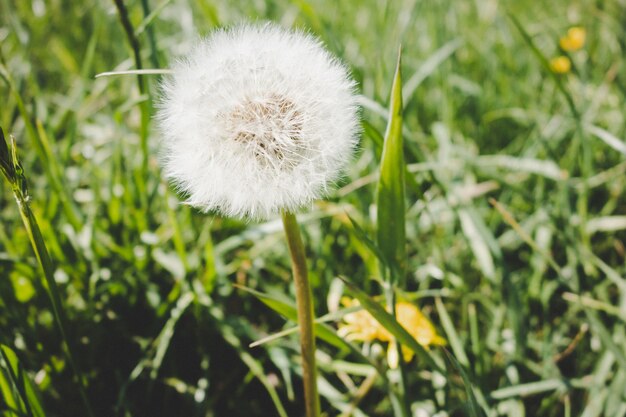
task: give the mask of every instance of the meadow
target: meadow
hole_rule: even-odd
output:
[[[289,256],[280,218],[260,222],[233,219],[192,209],[163,178],[158,160],[160,137],[154,123],[161,75],[95,77],[99,73],[140,68],[165,69],[199,38],[218,28],[246,21],[270,21],[311,31],[349,67],[358,85],[362,130],[358,150],[343,177],[327,197],[299,214],[318,319],[318,384],[324,416],[537,416],[626,417],[626,61],[626,2],[622,0],[556,0],[551,2],[495,0],[245,0],[234,2],[223,0],[0,0],[0,126],[5,134],[0,149],[0,197],[0,412],[1,416],[113,416],[258,417],[303,415],[301,359],[293,312],[294,297]],[[360,311],[353,299],[384,306],[386,289],[379,255],[388,249],[379,236],[391,226],[378,215],[380,166],[395,102],[391,95],[400,45],[403,107],[398,137],[402,139],[402,229],[393,242],[406,252],[406,262],[393,290],[397,299],[419,308],[443,341],[390,367],[387,339],[360,340],[339,330]],[[36,221],[41,233],[27,228]]]

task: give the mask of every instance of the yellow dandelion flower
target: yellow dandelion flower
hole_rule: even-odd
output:
[[[571,27],[568,31],[566,36],[560,38],[559,44],[562,49],[569,52],[575,51],[580,49],[584,46],[586,38],[586,30],[581,27]]]
[[[338,335],[349,341],[371,342],[375,340],[383,340],[382,338],[387,336],[383,333],[384,329],[380,324],[368,311],[363,309],[346,314],[343,318],[344,323],[340,323],[338,327]],[[357,300],[351,300],[344,297],[341,301],[345,307],[353,307],[361,305]]]
[[[550,68],[554,73],[559,74],[564,74],[568,73],[571,69],[571,62],[568,57],[564,56],[559,56],[554,58],[550,62]]]
[[[430,321],[414,304],[406,302],[399,302],[396,306],[396,317],[398,321],[415,339],[419,344],[426,348],[432,345],[446,345],[445,339],[438,335],[434,326]],[[390,343],[388,348],[387,355],[388,363],[391,368],[396,368],[398,365],[398,352],[395,341],[387,331],[383,329]],[[414,357],[414,352],[406,346],[402,346],[402,352],[405,362],[409,361]]]
[[[345,323],[339,325],[338,334],[350,341],[355,341],[371,342],[375,340],[389,343],[387,354],[388,363],[391,368],[396,368],[399,364],[395,339],[367,310],[360,310],[356,312],[346,314],[343,319]],[[396,306],[396,319],[418,343],[427,348],[431,345],[446,345],[445,339],[438,335],[434,326],[429,320],[414,304],[406,302],[398,302]],[[406,346],[402,346],[403,358],[408,362],[414,357],[414,352]],[[343,299],[342,303],[348,307],[360,305],[357,300]]]

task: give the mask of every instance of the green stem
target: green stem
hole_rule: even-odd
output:
[[[400,379],[398,385],[399,392],[397,398],[391,398],[394,405],[395,415],[403,417],[408,417],[411,415],[410,410],[410,406],[407,395],[406,382],[406,366],[403,355],[401,343],[397,342],[395,345],[398,357],[398,364],[400,375]],[[397,319],[396,312],[396,298],[392,282],[397,282],[397,278],[393,272],[391,274],[391,282],[386,283],[385,295],[387,306],[394,318]]]
[[[282,218],[292,262],[292,268],[295,286],[298,317],[298,324],[300,328],[300,336],[301,352],[303,360],[303,377],[306,417],[318,417],[320,413],[320,404],[317,386],[317,372],[315,360],[314,312],[311,288],[309,282],[304,247],[299,227],[295,215],[289,212],[282,212]]]
[[[142,99],[139,105],[141,117],[140,121],[140,144],[142,160],[140,169],[136,175],[136,182],[138,189],[142,207],[147,207],[147,188],[146,181],[148,169],[149,154],[148,139],[150,116],[150,104],[149,100]],[[124,0],[113,0],[118,11],[121,24],[123,28],[132,51],[136,69],[139,70],[143,69],[140,44],[130,20],[128,10],[125,5]],[[141,95],[149,95],[145,81],[139,73],[137,79],[139,91]],[[143,217],[139,216],[137,219],[140,230],[147,229]]]

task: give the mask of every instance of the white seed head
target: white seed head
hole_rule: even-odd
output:
[[[189,55],[174,65],[172,74],[162,84],[163,96],[157,116],[163,139],[163,163],[165,174],[188,198],[187,203],[204,211],[215,210],[229,216],[264,219],[282,210],[294,211],[323,196],[350,159],[357,140],[359,121],[353,82],[344,66],[326,50],[316,38],[301,32],[287,31],[271,24],[249,25],[217,31],[197,44]]]

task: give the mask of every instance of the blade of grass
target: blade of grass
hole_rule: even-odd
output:
[[[533,39],[520,22],[513,14],[509,13],[507,15],[511,20],[528,46],[555,83],[558,90],[564,97],[576,126],[575,134],[573,138],[574,144],[570,147],[579,158],[579,163],[582,177],[587,178],[591,177],[593,173],[593,159],[590,141],[585,137],[582,122],[583,118],[575,103],[572,95],[567,89],[562,77],[551,70],[550,65],[546,57],[535,43]],[[570,230],[566,231],[568,235],[568,239],[572,241],[582,241],[582,245],[587,249],[591,248],[590,236],[585,229],[585,225],[587,221],[589,202],[589,191],[586,182],[582,182],[576,203],[577,212],[581,220],[578,230],[578,236],[574,236]],[[569,187],[562,187],[561,192],[565,210],[569,212],[570,196],[570,191]],[[589,270],[593,267],[583,256],[579,256],[580,261],[585,270]]]
[[[166,353],[171,343],[175,328],[177,323],[184,313],[194,300],[194,294],[191,292],[186,292],[180,296],[170,314],[170,317],[164,326],[156,341],[156,348],[153,360],[151,362],[151,366],[150,377],[154,379],[157,378],[158,373]]]
[[[385,281],[385,294],[387,306],[395,316],[395,293],[394,286],[403,287],[406,264],[405,187],[405,173],[407,168],[404,160],[403,127],[402,81],[401,72],[401,48],[399,48],[395,72],[390,95],[389,115],[381,158],[380,175],[377,188],[377,241],[379,249],[386,260],[388,271],[381,263],[381,273]],[[404,416],[410,415],[410,408],[406,394],[406,372],[400,343],[396,343],[396,347],[399,360],[400,376],[399,388],[401,401],[395,409],[397,414]]]
[[[564,84],[563,79],[550,68],[550,64],[548,60],[537,46],[531,36],[526,30],[519,20],[512,13],[508,13],[507,15],[517,29],[528,46],[544,68],[554,81],[559,91],[562,93],[566,100],[572,114],[575,120],[581,120],[579,112],[576,107],[571,95],[567,90]]]
[[[5,412],[7,417],[13,417],[21,415],[26,415],[23,405],[15,388],[11,382],[10,376],[8,374],[8,370],[5,370],[3,365],[0,369],[0,394],[4,404],[2,404],[8,408]],[[0,413],[4,411],[0,409]]]
[[[149,110],[150,106],[149,101],[140,101],[139,106],[141,115],[140,132],[140,144],[142,159],[140,168],[135,177],[138,189],[138,194],[143,208],[147,207],[147,190],[146,181],[148,170],[149,153],[148,144],[148,134],[150,118]],[[128,10],[125,5],[124,0],[113,0],[118,11],[119,19],[127,38],[130,47],[132,51],[136,69],[142,71],[143,67],[139,40],[136,35],[129,17]],[[138,73],[137,78],[138,87],[140,95],[148,95],[148,90],[144,79]]]
[[[614,135],[606,130],[596,126],[588,124],[584,126],[585,130],[592,134],[601,140],[610,147],[622,154],[626,156],[626,143],[618,138]]]
[[[263,368],[259,361],[246,351],[241,344],[241,340],[230,326],[218,320],[216,320],[220,328],[220,332],[222,336],[237,352],[240,358],[253,374],[261,383],[269,394],[277,413],[281,417],[289,417],[274,386],[267,376],[267,372]],[[221,315],[221,310],[213,309],[213,313]]]
[[[401,51],[399,51],[391,93],[389,109],[390,114],[385,137],[383,151],[381,159],[380,176],[377,189],[377,244],[391,269],[391,282],[395,283],[402,278],[406,264],[405,203],[405,167],[403,147],[402,124],[402,83],[400,66],[401,62]]]
[[[484,235],[476,223],[483,221],[475,212],[472,207],[468,208],[458,208],[457,213],[461,226],[461,228],[484,276],[492,282],[496,282],[496,273],[495,266],[490,247],[487,242]]]
[[[47,167],[50,172],[49,178],[52,186],[61,202],[61,205],[68,220],[77,231],[81,229],[83,225],[82,215],[79,210],[69,192],[69,188],[63,185],[63,180],[62,169],[57,159],[53,154],[48,136],[41,122],[37,120],[36,125],[39,141],[45,158],[43,162]]]
[[[484,414],[478,404],[476,397],[474,393],[474,385],[466,371],[452,354],[446,349],[442,348],[445,353],[447,357],[454,366],[459,372],[462,378],[467,397],[468,398],[470,415],[472,417],[482,417]]]
[[[10,407],[17,408],[17,403],[21,402],[24,406],[24,410],[27,415],[33,417],[44,417],[45,415],[40,401],[33,384],[30,379],[26,374],[18,360],[17,355],[8,346],[0,345],[0,353],[4,361],[7,373],[14,387],[16,388],[20,398],[19,402],[15,398],[11,398],[4,397]],[[6,381],[1,385],[5,386]],[[4,373],[0,373],[1,378]],[[13,400],[11,405],[9,400]]]
[[[411,99],[414,93],[421,83],[431,74],[462,45],[462,41],[459,39],[453,39],[442,46],[423,62],[416,72],[409,78],[402,90],[402,96],[406,98],[406,102],[404,104],[405,107]]]
[[[172,0],[165,0],[155,7],[151,12],[146,15],[141,23],[137,27],[134,32],[135,37],[139,37],[146,29],[159,14]]]
[[[492,399],[501,400],[513,397],[524,397],[550,391],[567,388],[567,384],[563,380],[557,379],[550,379],[548,380],[540,381],[512,386],[499,389],[492,391],[490,395]]]
[[[83,223],[82,216],[69,193],[69,189],[63,186],[62,176],[61,174],[62,170],[59,165],[57,159],[52,153],[47,135],[40,122],[35,125],[32,120],[31,116],[27,110],[22,97],[10,73],[4,68],[4,64],[0,61],[0,70],[12,94],[24,124],[27,136],[35,149],[38,158],[52,187],[60,200],[68,221],[75,230],[81,230]]]
[[[626,355],[623,345],[619,345],[614,341],[611,333],[605,326],[595,312],[589,309],[583,309],[590,323],[590,329],[597,334],[600,339],[607,349],[614,355],[616,360],[624,372],[626,372]]]
[[[385,384],[389,384],[387,377],[377,364],[362,354],[362,352],[351,343],[338,336],[334,329],[323,323],[329,318],[336,319],[336,316],[322,316],[315,321],[315,336],[334,346],[342,351],[351,353],[362,362],[370,365],[378,372]],[[293,305],[268,294],[262,293],[253,289],[239,285],[234,284],[233,286],[254,296],[270,308],[281,315],[290,320],[297,323],[297,310]],[[281,332],[281,336],[292,332],[299,328],[295,327],[284,332]],[[397,394],[392,391],[392,395]]]
[[[297,311],[294,305],[289,304],[271,295],[259,292],[250,288],[239,285],[232,285],[235,287],[252,295],[258,299],[271,309],[288,319],[294,322],[297,322]],[[337,348],[343,351],[359,352],[361,356],[360,351],[340,337],[327,325],[316,323],[315,328],[316,336]]]
[[[188,291],[181,294],[176,301],[170,312],[170,316],[157,336],[150,345],[143,357],[130,373],[128,378],[119,391],[116,408],[120,409],[126,398],[128,386],[138,378],[146,368],[150,368],[149,376],[153,380],[157,378],[159,369],[161,365],[166,352],[171,342],[174,332],[177,323],[183,314],[195,299],[194,293]]]
[[[0,141],[4,141],[4,145],[0,145],[0,157],[7,157],[10,159],[2,162],[2,172],[11,186],[19,211],[21,218],[39,265],[43,273],[44,278],[42,285],[46,290],[50,300],[55,324],[61,336],[64,352],[72,370],[78,381],[78,390],[88,416],[93,417],[92,408],[86,395],[83,377],[74,360],[74,355],[66,331],[66,316],[61,296],[54,277],[54,268],[36,219],[29,205],[30,198],[27,187],[27,181],[17,154],[17,147],[13,138],[11,136],[11,150],[7,147],[2,129],[0,127]]]
[[[150,60],[153,67],[159,67],[158,53],[156,37],[154,32],[154,28],[148,23],[143,28],[146,32],[148,40],[148,44],[150,48]],[[143,24],[152,14],[150,9],[149,0],[141,0],[141,4],[144,18]],[[135,31],[135,36],[138,37],[139,36]],[[156,17],[156,13],[154,16]],[[165,5],[162,6],[165,7]]]
[[[275,333],[251,343],[248,347],[255,347],[281,338],[288,335],[295,333],[299,331],[299,326],[294,326]],[[316,318],[314,322],[316,325],[324,323],[337,321],[347,314],[357,311],[362,309],[358,306],[343,309],[332,314],[327,314],[323,316]],[[247,288],[239,285],[233,284],[234,287],[247,291]]]
[[[463,345],[448,313],[440,297],[435,297],[435,305],[441,321],[441,324],[445,332],[452,351],[460,364],[465,367],[470,367],[470,362],[463,348]]]
[[[359,224],[350,216],[346,214],[348,217],[352,226],[353,226],[352,231],[355,235],[375,256],[384,268],[387,268],[387,259],[383,253],[377,245],[371,240],[367,234]]]
[[[577,292],[576,284],[566,278],[561,267],[550,254],[540,248],[537,244],[522,228],[509,212],[498,202],[494,199],[490,199],[490,203],[498,210],[503,217],[506,223],[508,223],[531,248],[545,258],[548,263],[558,275],[561,282],[569,288],[576,294]],[[575,300],[585,314],[590,323],[590,328],[595,331],[607,349],[613,353],[622,369],[626,372],[626,355],[623,350],[613,341],[611,334],[598,317],[595,312],[583,304],[579,296]]]
[[[137,69],[135,70],[111,71],[103,72],[96,75],[95,74],[95,78],[115,76],[122,75],[164,75],[171,74],[174,72],[169,69]]]

